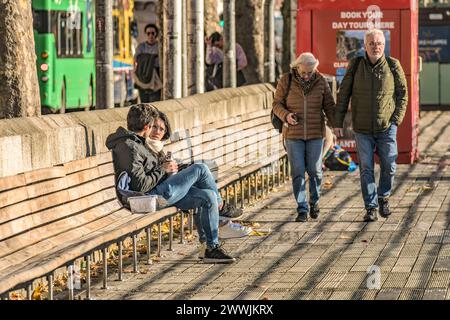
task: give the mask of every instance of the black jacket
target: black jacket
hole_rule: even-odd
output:
[[[160,157],[151,150],[145,143],[145,138],[139,136],[135,133],[127,130],[123,127],[119,127],[116,132],[108,136],[106,140],[106,147],[113,152],[113,159],[116,183],[121,172],[126,171],[131,179],[130,184],[131,190],[146,193],[155,187],[161,180],[165,178],[165,173],[161,166],[162,163]]]

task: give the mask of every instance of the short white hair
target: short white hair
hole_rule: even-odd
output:
[[[379,29],[371,29],[367,31],[366,30],[364,37],[364,44],[367,44],[367,38],[370,36],[374,36],[378,34],[379,35],[383,36],[384,41],[385,39],[385,37],[383,31]]]
[[[305,53],[300,54],[295,61],[290,64],[291,69],[292,68],[296,68],[300,64],[306,67],[313,67],[315,70],[319,64],[319,60],[315,58],[313,54],[309,52],[305,52]]]

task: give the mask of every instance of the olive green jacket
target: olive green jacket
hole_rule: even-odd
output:
[[[367,134],[373,134],[381,132],[385,130],[393,123],[400,125],[404,117],[406,111],[408,100],[408,95],[407,82],[402,68],[398,60],[390,57],[387,58],[383,55],[374,66],[369,61],[367,55],[362,58],[355,58],[350,61],[347,71],[344,77],[339,90],[335,112],[334,123],[334,128],[342,128],[344,120],[351,97],[352,126],[355,132]],[[359,61],[359,66],[355,64]]]

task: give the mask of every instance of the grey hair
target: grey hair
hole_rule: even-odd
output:
[[[295,61],[290,64],[291,69],[292,68],[296,68],[300,64],[306,67],[313,67],[315,70],[319,64],[319,60],[315,58],[315,57],[312,53],[308,52],[306,52],[301,54],[300,54]]]
[[[364,44],[367,44],[367,38],[370,36],[374,36],[378,34],[383,36],[383,39],[385,39],[385,37],[383,31],[379,29],[371,29],[367,31],[366,30],[364,37]]]

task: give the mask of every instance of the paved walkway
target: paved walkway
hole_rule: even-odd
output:
[[[245,220],[259,223],[261,229],[272,229],[268,236],[254,236],[226,241],[225,246],[239,261],[231,265],[214,265],[201,263],[197,258],[197,241],[182,245],[176,244],[174,252],[168,252],[164,247],[162,259],[150,266],[144,265],[144,256],[140,265],[141,274],[133,274],[129,265],[124,282],[115,281],[117,274],[112,274],[109,283],[110,290],[100,290],[100,284],[94,285],[93,294],[94,299],[334,299],[450,299],[450,175],[448,167],[450,160],[450,112],[431,111],[422,114],[420,125],[420,138],[421,162],[413,165],[399,165],[394,193],[391,199],[392,216],[369,224],[363,222],[364,209],[359,187],[359,172],[354,173],[326,172],[324,180],[323,196],[321,200],[321,214],[318,220],[305,223],[295,222],[295,205],[289,183],[257,206],[246,209]],[[367,270],[372,266],[380,267],[379,283],[375,273],[368,278]]]

